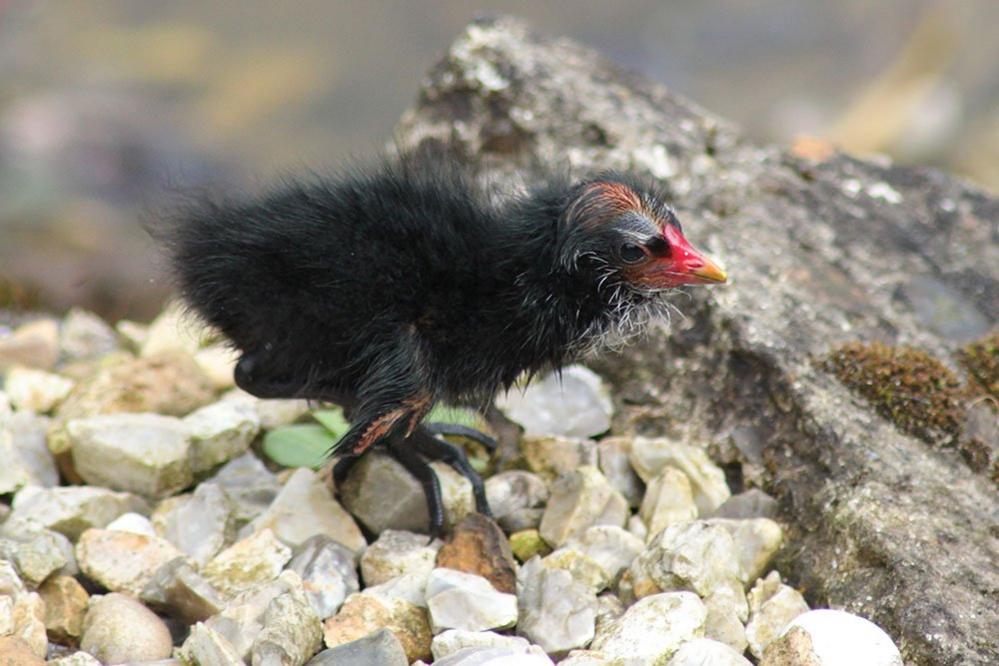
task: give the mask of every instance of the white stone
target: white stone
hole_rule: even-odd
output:
[[[524,653],[530,648],[531,644],[525,638],[501,635],[494,632],[484,631],[470,631],[455,629],[449,629],[434,637],[431,644],[431,651],[435,661],[442,659],[460,650],[471,648],[503,648]]]
[[[11,493],[28,486],[52,487],[58,485],[59,477],[54,458],[47,445],[46,434],[50,420],[30,412],[19,412],[0,418],[0,465],[0,494]]]
[[[703,638],[698,638],[684,643],[665,666],[751,666],[750,662],[737,651],[725,644],[714,640]],[[858,665],[864,663],[863,661],[853,662]]]
[[[367,547],[360,559],[361,574],[366,587],[377,585],[406,574],[412,574],[426,579],[435,567],[436,558],[442,544],[438,539],[428,542],[427,536],[406,531],[389,529],[381,533],[376,541]]]
[[[675,468],[666,466],[649,481],[640,509],[639,514],[648,529],[648,534],[652,537],[671,524],[697,519],[698,510],[694,500],[690,482],[686,474]]]
[[[781,583],[778,573],[774,572],[767,579],[758,580],[748,595],[751,614],[745,629],[750,652],[760,659],[767,647],[793,619],[809,611],[807,604],[802,596],[797,590]]]
[[[706,613],[704,605],[696,595],[690,592],[669,592],[645,597],[629,607],[621,617],[601,627],[590,646],[594,650],[602,652],[612,663],[624,666],[636,666],[665,662],[687,641],[703,636]]]
[[[606,479],[594,466],[583,466],[573,472],[563,475],[551,486],[551,495],[540,524],[539,533],[549,543],[559,547],[572,537],[582,533],[588,528],[595,525],[610,525],[623,526],[629,514],[627,502],[622,495],[609,484]]]
[[[591,641],[594,635],[598,603],[596,597],[591,589],[573,579],[569,572],[543,566],[540,558],[534,557],[518,571],[518,600],[520,608],[520,618],[517,628],[519,633],[541,647],[549,654],[561,655],[573,649],[584,647]]]
[[[300,545],[314,535],[324,534],[356,552],[363,550],[368,544],[351,515],[333,498],[318,474],[308,468],[297,468],[267,510],[254,520],[247,531],[254,532],[267,528],[272,530],[282,541],[294,547]]]
[[[155,537],[159,537],[151,521],[146,517],[138,513],[130,512],[121,515],[107,525],[106,529],[121,531]]]
[[[634,535],[620,527],[613,525],[597,525],[589,528],[582,534],[569,540],[566,545],[580,550],[603,568],[607,573],[610,580],[615,580],[634,560],[641,553],[645,546],[644,542]]]
[[[864,664],[864,666],[902,666],[903,661],[898,649],[888,635],[877,625],[859,616],[839,610],[821,609],[800,614],[783,629],[782,637],[795,628],[803,630],[811,642],[811,650],[818,666],[831,666]]]
[[[599,376],[583,366],[575,365],[564,368],[558,373],[553,373],[529,385],[522,391],[514,389],[498,396],[497,405],[509,419],[523,426],[527,435],[555,435],[588,438],[608,431],[613,410],[613,404],[607,390]]]
[[[653,439],[638,437],[632,441],[630,459],[633,467],[641,479],[648,483],[667,466],[675,467],[684,473],[689,479],[695,502],[698,508],[699,516],[710,516],[731,494],[722,470],[712,462],[703,449],[662,438]]]
[[[260,417],[254,408],[247,403],[235,401],[221,401],[216,403],[203,407],[188,415],[183,420],[190,433],[190,458],[192,471],[196,474],[208,471],[244,453],[260,429]]]
[[[775,521],[765,518],[741,519],[743,520],[712,518],[705,522],[709,524],[723,526],[732,536],[740,567],[740,577],[744,585],[754,581],[765,573],[770,563],[782,544],[783,533],[781,528]]]
[[[112,491],[105,488],[82,486],[67,486],[54,488],[26,487],[15,495],[12,514],[8,519],[7,525],[23,521],[34,523],[61,533],[74,541],[87,529],[94,527],[102,528],[119,516],[130,511],[141,513],[148,512],[148,505],[140,498],[132,494]]]
[[[233,541],[235,534],[235,523],[232,504],[224,491],[215,483],[205,482],[198,485],[194,493],[170,498],[161,503],[154,512],[152,520],[158,535],[164,537],[188,555],[200,569],[226,546]]]
[[[189,434],[180,419],[149,413],[130,414],[122,413],[71,420],[65,428],[72,443],[72,455],[75,468],[82,478],[90,484],[135,493],[152,498],[166,497],[190,485],[193,479],[189,461]]]
[[[202,573],[213,586],[225,595],[234,596],[277,578],[292,555],[291,549],[279,542],[271,530],[266,528],[238,542],[221,552],[205,566]]]
[[[70,393],[75,383],[71,380],[56,374],[36,369],[21,367],[15,367],[8,371],[4,383],[5,390],[9,397],[11,402],[16,409],[42,413],[49,412]]]
[[[739,565],[731,535],[725,528],[702,521],[693,521],[670,525],[651,540],[646,549],[635,560],[629,569],[637,597],[657,590],[691,590],[702,596],[707,596],[721,589],[742,589]],[[644,584],[647,579],[654,585]]]
[[[433,632],[438,633],[447,629],[461,629],[469,631],[479,631],[508,628],[517,623],[517,596],[497,591],[484,577],[449,569],[437,568],[432,571],[428,579],[425,593]]]

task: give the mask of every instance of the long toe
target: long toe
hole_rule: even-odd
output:
[[[498,446],[497,441],[493,438],[478,430],[464,425],[442,422],[422,423],[423,428],[432,435],[442,435],[459,436],[467,438],[480,444],[490,452],[495,451]]]
[[[407,440],[415,451],[430,460],[439,460],[446,463],[458,472],[471,483],[477,511],[492,518],[492,513],[489,506],[482,478],[469,462],[465,451],[452,443],[434,437],[428,429],[418,427]]]
[[[391,438],[388,442],[387,452],[394,458],[411,474],[418,480],[423,489],[426,500],[430,522],[429,527],[430,539],[442,537],[444,530],[444,508],[440,484],[436,474],[425,459],[410,445],[410,441],[399,438]]]

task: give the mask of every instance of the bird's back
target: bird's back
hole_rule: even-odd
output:
[[[463,327],[444,324],[475,316],[476,305],[487,301],[498,289],[496,265],[503,261],[495,240],[499,223],[483,192],[459,169],[450,164],[403,160],[365,169],[351,169],[339,177],[289,184],[257,200],[204,203],[175,221],[168,233],[176,275],[185,299],[208,322],[218,327],[245,353],[265,348],[291,373],[344,373],[369,361],[363,357],[422,326],[430,337],[457,336],[449,342],[460,347]]]

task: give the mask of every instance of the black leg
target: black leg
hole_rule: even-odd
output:
[[[489,436],[473,428],[466,426],[457,424],[441,422],[433,422],[431,423],[422,423],[423,427],[432,435],[443,435],[460,436],[465,437],[480,444],[490,452],[494,451],[498,446],[496,440]]]
[[[449,442],[436,438],[421,426],[416,428],[406,441],[415,451],[430,460],[439,460],[449,465],[467,479],[471,483],[477,511],[487,516],[492,516],[491,510],[488,503],[483,482],[480,476],[470,464],[464,451],[457,446]]]
[[[339,488],[347,476],[350,470],[359,459],[359,456],[345,455],[335,462],[332,472],[332,476],[335,486]]]
[[[411,446],[411,441],[397,437],[392,437],[387,441],[389,454],[399,462],[420,482],[426,498],[430,522],[429,530],[431,538],[438,538],[443,536],[444,520],[444,509],[441,490],[438,478],[430,466]]]

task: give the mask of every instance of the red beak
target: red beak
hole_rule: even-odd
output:
[[[662,261],[660,265],[663,270],[663,280],[670,286],[676,286],[688,284],[718,284],[727,282],[727,276],[724,270],[715,262],[692,246],[678,229],[667,224],[664,234],[671,248],[670,256]]]

